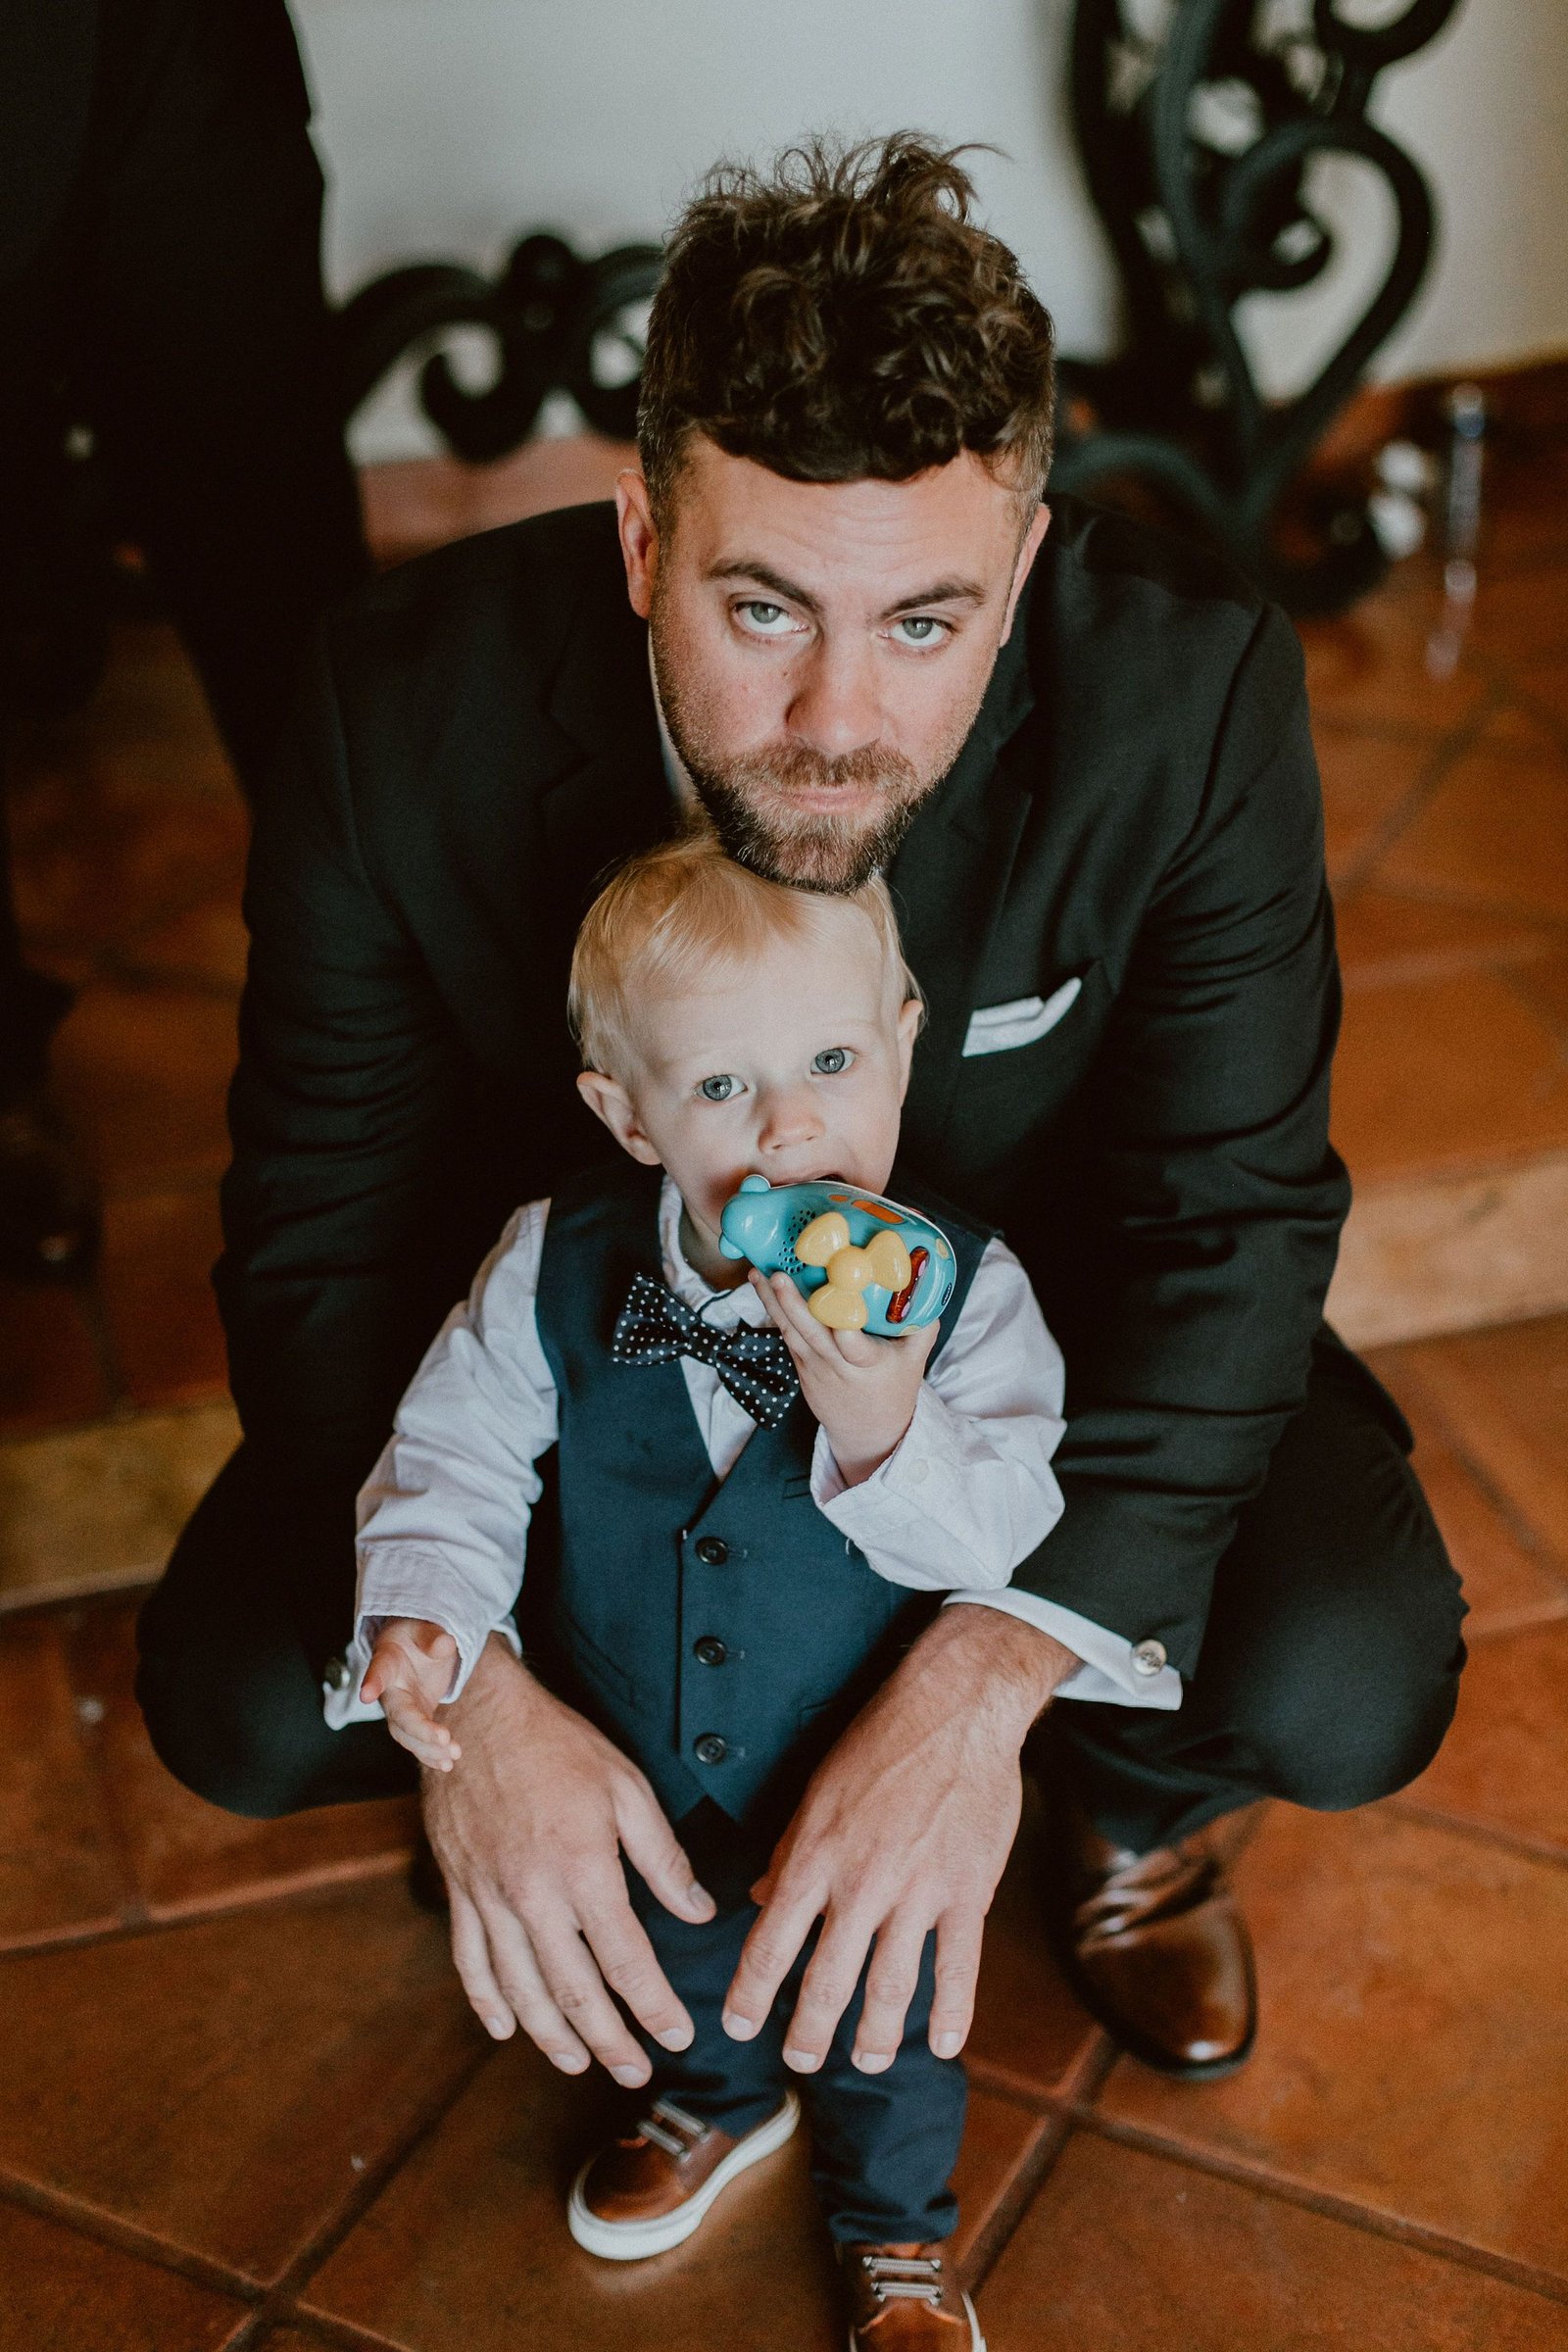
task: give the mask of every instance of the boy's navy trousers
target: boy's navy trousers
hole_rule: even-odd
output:
[[[719,1909],[711,1922],[696,1927],[666,1912],[632,1870],[626,1872],[629,1895],[670,1984],[692,2017],[695,2040],[685,2053],[668,2053],[626,2017],[656,2070],[643,2105],[663,2094],[698,2120],[739,2136],[776,2112],[787,2087],[799,2093],[810,2128],[812,2180],[832,2235],[841,2243],[930,2242],[952,2235],[958,2211],[948,2185],[956,2159],[965,2115],[966,2085],[961,2061],[936,2059],[925,2040],[933,1991],[934,1937],[928,1937],[901,2046],[892,2066],[879,2075],[861,2074],[851,2061],[865,1978],[845,2012],[821,2069],[799,2075],[782,2062],[786,2032],[815,1936],[808,1940],[760,2034],[749,2043],[730,2039],[720,2022],[724,1999],[757,1910],[747,1891],[766,1867],[774,1839],[739,1827],[707,1799],[675,1825],[677,1836]]]

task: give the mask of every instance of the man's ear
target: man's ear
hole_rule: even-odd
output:
[[[576,1084],[581,1097],[628,1153],[643,1164],[657,1166],[662,1164],[661,1155],[642,1127],[633,1102],[620,1082],[604,1073],[587,1070],[578,1073]]]
[[[1051,523],[1051,510],[1042,504],[1030,524],[1016,559],[1009,594],[1002,642],[1005,643],[1010,636],[1017,605],[1023,588]]]
[[[905,1001],[900,1010],[897,1023],[899,1044],[900,1069],[900,1101],[905,1100],[909,1080],[913,1048],[924,1016],[924,1005],[919,998],[911,998]]]
[[[615,485],[618,530],[626,575],[629,601],[640,617],[648,618],[651,609],[658,555],[658,532],[654,521],[646,482],[640,469],[630,467],[619,474]]]

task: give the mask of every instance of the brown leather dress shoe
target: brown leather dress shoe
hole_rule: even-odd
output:
[[[793,2092],[786,2092],[778,2111],[739,2139],[692,2117],[667,2098],[660,2098],[632,2132],[599,2152],[579,2171],[568,2199],[567,2218],[571,2236],[588,2251],[607,2260],[639,2260],[675,2246],[694,2233],[720,2193],[738,2175],[784,2144],[796,2130],[801,2105]]]
[[[851,2310],[850,2352],[987,2352],[970,2298],[956,2285],[942,2244],[845,2245],[840,2254]]]
[[[66,1123],[42,1087],[0,1103],[0,1269],[23,1281],[67,1281],[75,1278],[90,1262],[98,1245],[100,1221],[96,1188]]]
[[[1049,1888],[1058,1957],[1086,2008],[1132,2053],[1159,2072],[1187,2079],[1216,2078],[1241,2066],[1251,2049],[1256,2025],[1255,1976],[1249,1933],[1228,1889],[1223,1867],[1201,1833],[1140,1855],[1111,1844],[1080,1817],[1066,1825]]]

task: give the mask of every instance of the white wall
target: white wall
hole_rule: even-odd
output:
[[[992,224],[1018,250],[1069,351],[1100,355],[1116,340],[1114,287],[1100,230],[1081,184],[1063,99],[1070,0],[292,0],[318,103],[317,136],[331,178],[327,270],[339,295],[398,261],[431,255],[494,263],[523,228],[555,225],[583,250],[660,234],[689,185],[719,153],[765,154],[808,127],[870,132],[907,123],[950,139],[984,138],[1006,152],[974,165]],[[1375,113],[1436,183],[1444,243],[1417,309],[1377,363],[1382,375],[1448,371],[1568,348],[1568,24],[1561,0],[1468,0],[1433,47],[1381,80]],[[1378,269],[1387,207],[1352,167],[1325,166],[1322,195],[1351,231],[1336,281],[1302,301],[1258,303],[1246,324],[1264,380],[1277,391],[1308,375]],[[390,396],[360,420],[361,455],[397,455],[429,444],[405,396]],[[1348,14],[1389,16],[1392,0],[1340,0]]]

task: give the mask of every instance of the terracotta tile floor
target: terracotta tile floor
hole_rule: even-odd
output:
[[[701,2343],[793,2352],[840,2343],[799,2146],[740,2185],[692,2248],[623,2274],[577,2254],[562,2222],[562,2182],[608,2111],[602,2090],[564,2083],[524,2049],[485,2044],[453,1987],[441,1933],[404,1893],[411,1811],[396,1803],[261,1824],[221,1816],[172,1784],[147,1748],[129,1690],[133,1599],[233,1438],[209,1272],[243,939],[237,904],[245,820],[188,672],[167,631],[127,629],[93,708],[22,745],[13,808],[23,910],[36,955],[82,992],[62,1038],[58,1077],[98,1160],[109,1203],[98,1278],[79,1292],[0,1291],[0,2352],[325,2351],[332,2345],[450,2352]],[[1387,1348],[1376,1359],[1418,1429],[1418,1460],[1471,1596],[1474,1662],[1450,1741],[1412,1790],[1358,1817],[1263,1816],[1238,1866],[1263,1967],[1264,2027],[1251,2064],[1227,2083],[1184,2088],[1115,2057],[1044,1956],[1028,1828],[993,1917],[975,2037],[961,2248],[995,2352],[1287,2352],[1350,2343],[1415,2352],[1545,2352],[1568,2338],[1568,1314]],[[1433,578],[1416,563],[1349,617],[1306,632],[1348,991],[1337,1132],[1362,1186],[1551,1178],[1568,1138],[1568,462],[1539,450],[1535,474],[1499,507],[1474,639],[1455,680],[1435,689],[1420,667]],[[618,450],[552,443],[487,475],[386,470],[368,485],[373,527],[392,551],[609,485]]]

